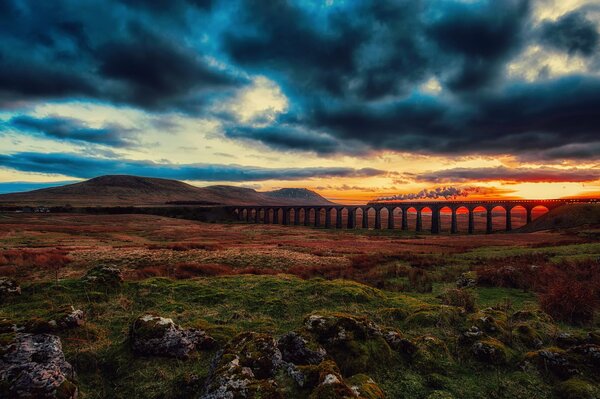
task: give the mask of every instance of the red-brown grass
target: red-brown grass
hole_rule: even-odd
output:
[[[154,244],[148,245],[148,249],[153,250],[163,250],[182,251],[186,251],[196,249],[206,250],[211,251],[215,251],[223,248],[221,245],[208,243],[186,242],[177,242],[179,243],[163,244]]]
[[[591,260],[565,261],[554,264],[541,257],[521,257],[515,257],[506,259],[507,265],[499,266],[494,262],[490,265],[477,269],[478,284],[489,286],[516,288],[538,292],[541,308],[556,319],[576,324],[584,324],[592,321],[595,313],[600,307],[600,262]],[[532,259],[536,260],[537,264],[532,263]]]
[[[9,276],[17,275],[29,269],[44,269],[51,270],[57,278],[59,270],[73,261],[68,255],[68,252],[60,249],[48,248],[38,250],[19,249],[7,250],[0,252],[0,275]]]

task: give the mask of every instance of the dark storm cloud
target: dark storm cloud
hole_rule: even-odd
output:
[[[28,116],[17,116],[5,123],[5,127],[43,135],[47,137],[66,141],[83,142],[118,147],[129,147],[136,143],[135,136],[136,132],[117,125],[106,126],[101,128],[91,128],[76,119],[59,117],[54,117],[36,118]]]
[[[182,109],[196,112],[211,94],[244,84],[243,80],[211,64],[203,50],[185,38],[191,31],[180,19],[189,14],[191,9],[207,9],[209,2],[191,0],[175,2],[144,2],[130,1],[129,7],[118,4],[117,0],[85,2],[84,6],[73,0],[60,0],[52,3],[8,0],[4,6],[6,10],[0,17],[0,106],[11,107],[15,102],[50,99],[88,98],[151,109]],[[134,12],[137,6],[160,10],[164,6],[164,12],[160,13],[161,23],[154,14],[143,14]],[[181,8],[170,5],[181,2]],[[202,35],[201,30],[196,29],[196,35]],[[185,8],[192,3],[198,6]]]
[[[186,98],[188,94],[194,91],[210,88],[228,87],[234,84],[234,79],[219,71],[208,66],[196,52],[171,41],[166,40],[146,30],[133,27],[130,39],[110,41],[101,47],[98,54],[99,70],[102,76],[119,82],[122,86],[114,96],[121,97],[126,101],[148,107],[160,106],[162,102]]]
[[[551,22],[545,22],[542,27],[540,32],[542,42],[557,49],[566,51],[570,54],[580,53],[581,55],[590,56],[597,50],[599,41],[599,34],[596,26],[592,21],[588,20],[583,12],[575,11],[564,15],[555,21]]]
[[[64,153],[53,153],[47,154],[26,152],[7,155],[0,155],[0,166],[26,172],[53,173],[66,175],[81,178],[91,178],[99,175],[114,174],[125,174],[185,180],[220,181],[243,181],[282,180],[301,180],[315,178],[346,177],[368,177],[382,175],[387,172],[371,168],[358,169],[342,167],[275,168],[252,167],[236,165],[182,164],[160,163],[122,159],[93,158],[76,154]]]
[[[459,67],[450,76],[448,80],[449,87],[455,90],[466,90],[479,89],[500,76],[505,63],[520,47],[523,41],[523,32],[529,13],[529,1],[523,0],[509,0],[500,2],[484,2],[485,6],[475,6],[463,3],[449,3],[442,16],[427,28],[428,33],[442,50],[455,56],[451,62],[457,63]]]
[[[31,0],[9,0],[0,3],[0,107],[15,108],[35,101],[84,99],[136,106],[151,113],[168,110],[221,119],[226,136],[238,140],[255,140],[278,150],[360,155],[373,151],[388,150],[436,154],[515,154],[527,160],[594,159],[599,157],[591,144],[598,143],[600,80],[595,74],[582,72],[528,83],[508,76],[507,66],[518,59],[526,46],[540,43],[570,54],[592,55],[598,50],[598,33],[586,8],[571,11],[554,21],[534,27],[529,0],[482,1],[390,0],[317,3],[297,1],[223,0],[107,0],[38,2]],[[274,121],[264,120],[260,127],[240,124],[230,115],[208,113],[215,101],[222,101],[257,75],[264,75],[280,86],[290,102],[289,111]],[[425,92],[421,85],[433,77],[442,91]]]
[[[535,153],[540,152],[539,159],[548,158],[554,155],[555,159],[566,158],[597,158],[599,153],[584,149],[586,144],[597,142],[598,138],[597,128],[600,124],[600,78],[573,76],[551,81],[527,84],[519,83],[491,93],[487,92],[467,97],[460,103],[432,97],[415,96],[382,105],[348,104],[339,107],[329,106],[317,106],[308,116],[300,120],[301,124],[345,143],[355,143],[354,151],[383,150],[411,151],[429,154],[467,154],[472,153],[495,154],[515,154],[535,158]],[[244,135],[269,144],[273,140],[302,131],[287,123],[294,130],[282,132],[272,137],[264,135],[262,129],[246,129]],[[307,144],[297,133],[294,140],[287,143],[291,149],[296,141],[302,143],[298,148],[304,150]],[[270,144],[276,147],[283,145],[278,142]],[[317,143],[313,148],[318,151],[320,147]]]
[[[416,181],[434,183],[463,182],[479,181],[484,182],[495,181],[518,182],[530,182],[534,183],[547,182],[591,182],[600,180],[600,169],[596,168],[584,169],[564,169],[548,167],[536,168],[510,168],[503,166],[499,167],[469,168],[456,168],[420,174],[411,177]]]

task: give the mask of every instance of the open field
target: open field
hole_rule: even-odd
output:
[[[80,328],[59,330],[66,357],[78,373],[77,382],[83,398],[176,398],[201,397],[218,348],[223,348],[236,334],[251,331],[279,336],[295,330],[325,348],[347,382],[358,374],[367,374],[381,390],[361,390],[361,398],[499,398],[600,397],[598,363],[577,351],[599,344],[597,308],[591,307],[591,314],[566,314],[552,301],[556,288],[551,281],[572,287],[585,282],[599,293],[600,243],[589,235],[549,233],[437,236],[407,232],[329,230],[277,225],[213,224],[143,215],[1,214],[0,219],[0,274],[20,281],[23,294],[5,299],[0,310],[0,326],[10,324],[37,326],[67,305],[84,310],[86,322]],[[129,328],[137,316],[151,312],[172,319],[183,327],[199,327],[215,339],[218,347],[199,351],[186,360],[134,355],[130,348]],[[126,280],[116,287],[91,287],[80,280],[87,270],[98,265],[116,265]],[[334,344],[306,327],[309,315],[326,317],[351,338]],[[282,370],[272,376],[285,397],[334,398],[307,386],[299,388]],[[363,334],[360,319],[375,323],[382,332],[395,331],[404,341],[398,346],[378,335]],[[578,373],[565,373],[547,362],[544,350],[563,356]],[[475,287],[456,290],[456,280],[465,274],[479,280]],[[473,349],[478,342],[498,352],[486,357]],[[474,326],[482,333],[476,338],[465,338]],[[561,333],[569,333],[575,343],[563,343]],[[553,318],[539,311],[540,307],[555,314]],[[562,302],[572,300],[566,293]]]

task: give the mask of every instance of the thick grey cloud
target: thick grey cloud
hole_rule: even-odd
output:
[[[0,106],[15,108],[34,101],[87,99],[139,107],[151,113],[173,110],[199,116],[221,117],[226,135],[232,139],[254,140],[279,150],[358,155],[383,150],[438,154],[514,154],[526,160],[596,159],[599,123],[600,79],[596,74],[582,72],[531,82],[512,79],[506,69],[529,44],[540,44],[570,54],[589,56],[597,52],[598,34],[586,8],[571,11],[555,20],[533,28],[530,0],[481,1],[393,0],[335,2],[326,6],[301,1],[219,0],[108,0],[37,2],[30,0],[6,0],[0,8]],[[255,75],[264,75],[278,84],[290,101],[289,112],[259,127],[241,124],[230,115],[207,114],[211,104],[232,94]],[[425,92],[420,86],[431,79],[440,84],[440,92]]]
[[[368,177],[386,174],[386,171],[370,168],[357,169],[342,167],[275,168],[268,168],[234,165],[188,164],[177,164],[121,159],[94,158],[71,153],[52,153],[48,154],[27,152],[8,155],[0,155],[0,166],[21,171],[60,174],[81,178],[92,178],[100,175],[115,174],[126,174],[183,180],[224,181],[239,182],[243,181],[282,180],[301,180],[315,178],[340,177]]]
[[[115,147],[128,147],[136,144],[136,131],[116,125],[112,125],[99,128],[91,128],[76,119],[59,117],[36,118],[24,115],[15,117],[9,120],[5,125],[6,127],[41,135],[51,138],[67,141],[100,144]]]
[[[551,22],[545,22],[542,27],[540,32],[542,42],[557,49],[566,51],[570,54],[578,53],[585,56],[590,56],[598,49],[599,35],[596,25],[592,21],[588,20],[583,12],[579,11],[575,11],[562,16],[558,20]]]

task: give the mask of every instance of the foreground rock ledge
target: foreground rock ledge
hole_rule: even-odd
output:
[[[145,314],[137,318],[132,325],[130,332],[130,336],[132,349],[137,355],[161,356],[181,358],[187,358],[193,351],[212,347],[215,343],[214,339],[201,330],[197,329],[183,329],[174,323],[172,319],[152,314]]]
[[[72,366],[65,360],[60,339],[56,336],[48,334],[9,333],[0,335],[0,397],[13,398],[76,399],[78,395],[78,387],[73,383],[75,376]]]

